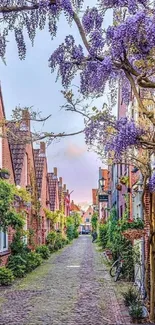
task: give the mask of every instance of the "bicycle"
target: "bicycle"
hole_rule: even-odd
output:
[[[109,272],[110,272],[110,276],[113,277],[114,277],[114,281],[117,282],[122,272],[123,268],[123,260],[121,256],[119,256],[119,257],[112,265]]]
[[[146,299],[147,295],[144,284],[142,273],[142,264],[139,264],[136,272],[134,277],[135,279],[133,286],[136,287],[137,290],[141,299],[144,300]],[[140,277],[138,277],[138,275],[140,272]]]

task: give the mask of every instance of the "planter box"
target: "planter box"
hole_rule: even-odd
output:
[[[129,229],[127,230],[122,232],[122,234],[126,239],[131,240],[131,241],[140,239],[145,236],[146,231],[143,229]]]

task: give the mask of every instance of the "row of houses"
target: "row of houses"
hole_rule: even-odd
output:
[[[30,246],[40,245],[45,243],[47,234],[50,230],[50,222],[46,215],[46,211],[62,211],[65,216],[68,216],[70,212],[70,196],[69,191],[63,182],[62,177],[58,177],[57,172],[57,168],[54,168],[52,172],[48,172],[52,167],[47,165],[46,146],[44,142],[40,142],[40,147],[34,150],[31,135],[31,129],[29,110],[23,110],[21,122],[19,123],[12,122],[6,123],[1,123],[0,132],[4,136],[0,137],[0,169],[7,169],[10,175],[8,182],[16,185],[18,189],[23,188],[31,195],[31,202],[26,204],[16,201],[16,210],[24,212],[25,218],[25,223],[24,230],[33,233],[33,242],[29,243],[29,238],[25,236],[26,243]],[[9,246],[13,238],[14,231],[10,228],[7,232],[0,231],[0,255],[1,265],[6,264],[8,257],[10,253]],[[4,106],[2,95],[2,91],[0,90],[0,121],[6,121]],[[58,230],[60,226],[60,222],[57,222],[55,226]]]
[[[144,175],[138,167],[134,163],[132,164],[127,158],[126,163],[113,164],[106,167],[108,168],[99,168],[98,181],[98,188],[92,190],[93,204],[94,211],[98,211],[100,222],[106,222],[109,216],[111,209],[115,209],[117,219],[122,219],[127,212],[129,220],[133,221],[139,218],[144,220],[145,230],[145,236],[144,236],[137,240],[136,239],[131,242],[139,248],[141,263],[140,267],[135,265],[135,272],[137,279],[144,283],[145,272],[146,270],[146,265],[149,265],[149,258],[150,260],[149,252],[150,220],[151,214],[153,222],[155,217],[154,213],[155,205],[155,193],[150,193],[148,184],[146,184],[145,193],[143,193],[144,187]],[[137,121],[139,117],[138,108],[136,111],[136,101],[134,97],[131,97],[129,106],[124,104],[121,94],[121,87],[119,91],[117,111],[117,118],[125,117],[129,117]],[[155,156],[153,152],[150,159],[151,171],[155,170]],[[138,154],[143,155],[143,151],[136,153],[138,160]],[[144,194],[144,204],[141,202]],[[144,167],[145,169],[145,162]]]

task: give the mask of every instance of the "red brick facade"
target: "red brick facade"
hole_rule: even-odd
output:
[[[8,182],[14,184],[14,173],[12,159],[9,144],[8,139],[5,137],[1,138],[0,139],[0,168],[4,168],[8,170],[10,174],[10,176]],[[5,265],[7,262],[8,257],[10,253],[9,248],[9,246],[12,240],[14,231],[10,228],[8,230],[8,250],[6,250],[2,252],[0,252],[0,257],[1,265]],[[4,106],[1,89],[0,87],[0,120],[2,121],[2,125],[1,132],[2,132],[4,136],[6,132],[6,120]]]
[[[50,209],[51,211],[62,210],[67,216],[70,212],[69,201],[69,192],[63,186],[61,176],[58,181],[57,172],[57,168],[54,168],[54,173],[48,173],[47,161],[45,149],[45,143],[41,142],[40,145],[40,149],[34,149],[31,141],[30,122],[30,116],[28,110],[23,110],[22,121],[17,124],[12,122],[8,122],[6,127],[5,115],[1,89],[0,90],[0,119],[3,123],[0,127],[3,132],[7,130],[7,137],[0,138],[0,169],[5,168],[9,170],[10,174],[9,182],[25,189],[30,192],[32,201],[30,204],[20,203],[16,202],[16,207],[17,211],[25,211],[25,218],[26,222],[25,226],[25,230],[32,230],[33,234],[31,241],[29,234],[27,237],[27,244],[33,249],[36,245],[45,244],[47,235],[50,230],[50,224],[46,217],[44,209]],[[4,252],[0,250],[0,259],[1,261],[0,265],[6,265],[8,257],[10,253],[9,249]],[[12,229],[8,229],[8,244],[12,243],[14,232]]]

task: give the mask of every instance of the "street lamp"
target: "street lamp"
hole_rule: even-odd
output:
[[[100,180],[99,178],[99,186],[102,190],[102,192],[105,186],[105,180],[103,176]]]

